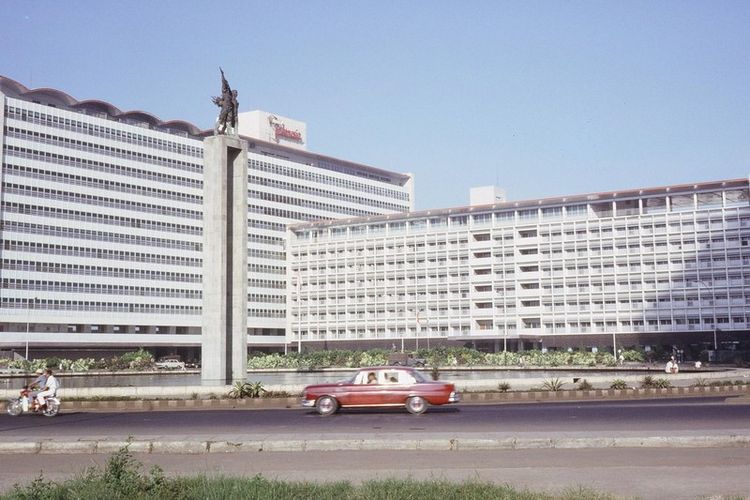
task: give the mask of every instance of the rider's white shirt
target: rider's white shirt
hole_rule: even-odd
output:
[[[47,390],[51,391],[54,394],[57,390],[59,388],[59,384],[56,378],[52,375],[50,375],[47,379],[46,384]]]

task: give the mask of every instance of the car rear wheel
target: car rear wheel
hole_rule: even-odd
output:
[[[414,396],[407,399],[406,404],[406,408],[409,413],[414,414],[420,414],[425,412],[427,408],[427,403],[424,399],[420,397]]]
[[[339,405],[335,398],[328,396],[321,396],[316,402],[316,409],[319,414],[323,416],[328,416],[334,414],[338,409]]]

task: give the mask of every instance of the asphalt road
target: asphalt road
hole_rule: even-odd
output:
[[[570,436],[620,436],[714,435],[718,433],[750,433],[750,404],[725,404],[725,398],[691,398],[687,399],[486,405],[459,405],[431,408],[427,413],[417,416],[407,414],[403,409],[381,410],[347,410],[330,417],[321,417],[312,411],[301,409],[275,410],[236,410],[136,412],[118,413],[62,413],[53,419],[31,414],[15,417],[0,415],[0,442],[28,439],[126,439],[131,436],[137,439],[155,438],[176,439],[188,436],[195,438],[261,437],[292,438],[303,436],[329,437],[364,435],[442,435],[547,436],[551,434]]]
[[[401,410],[350,410],[325,418],[307,410],[224,410],[103,413],[62,413],[53,419],[31,414],[19,417],[0,415],[0,444],[27,441],[74,442],[78,440],[125,441],[128,437],[169,441],[273,439],[277,440],[358,438],[384,440],[476,437],[550,438],[555,437],[581,438],[631,436],[684,437],[697,444],[702,436],[750,436],[750,403],[719,397],[707,398],[486,405],[459,405],[436,408],[416,417]],[[581,449],[506,449],[442,451],[390,451],[383,449],[360,451],[277,451],[187,454],[171,453],[134,454],[148,468],[156,463],[170,475],[196,474],[252,476],[259,473],[277,479],[324,481],[345,480],[356,481],[393,477],[422,479],[439,478],[457,481],[476,479],[538,490],[555,491],[584,486],[626,497],[651,498],[709,498],[717,494],[742,498],[750,492],[750,448],[730,441],[727,447],[596,447]],[[31,481],[42,472],[46,478],[61,480],[81,472],[87,467],[106,462],[108,454],[56,454],[50,451],[39,454],[0,454],[0,492],[9,489],[14,483]]]

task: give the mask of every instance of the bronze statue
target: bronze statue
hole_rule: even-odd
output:
[[[223,70],[220,68],[222,83],[222,93],[220,97],[213,97],[212,102],[221,108],[214,129],[214,135],[222,134],[226,134],[229,128],[229,134],[237,135],[238,100],[237,98],[238,94],[236,90],[231,89],[225,77]]]

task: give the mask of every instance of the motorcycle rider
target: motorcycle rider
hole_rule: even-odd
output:
[[[26,396],[27,396],[29,403],[34,404],[39,391],[41,391],[46,385],[47,376],[42,369],[37,369],[34,373],[38,376],[34,381],[27,386],[25,388],[27,392]]]
[[[59,383],[55,377],[54,377],[50,368],[45,369],[46,379],[44,390],[43,390],[37,394],[37,409],[44,411],[46,405],[46,396],[55,396],[58,388],[59,388]]]

